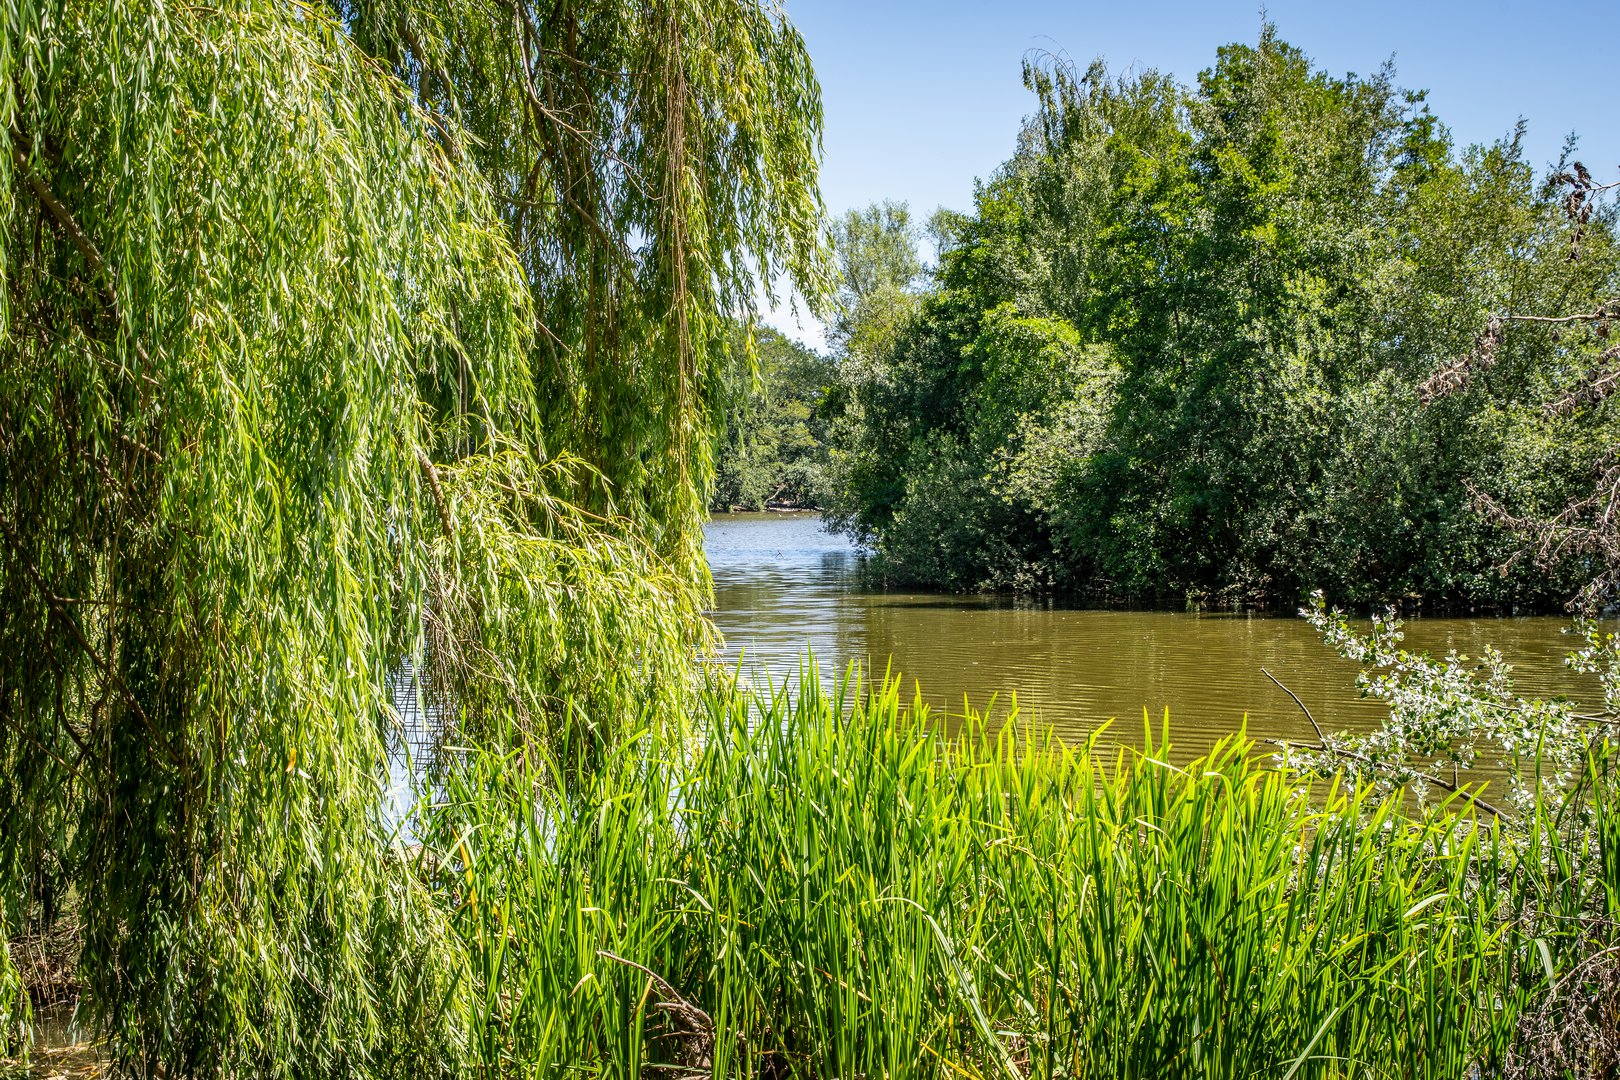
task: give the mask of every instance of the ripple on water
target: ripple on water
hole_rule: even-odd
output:
[[[1113,716],[1118,737],[1139,736],[1144,707],[1156,718],[1169,707],[1175,739],[1185,751],[1197,750],[1246,721],[1251,735],[1301,740],[1313,733],[1296,705],[1260,672],[1268,668],[1303,700],[1324,728],[1364,730],[1378,724],[1380,704],[1358,698],[1355,666],[1331,653],[1299,618],[1245,613],[1084,609],[990,597],[964,597],[883,590],[863,581],[861,554],[845,538],[824,532],[816,514],[718,514],[706,528],[706,546],[716,593],[715,621],[726,637],[726,658],[777,682],[797,673],[808,648],[824,672],[837,673],[854,663],[869,671],[897,670],[935,706],[959,709],[965,700],[981,709],[997,694],[1000,711],[1015,693],[1022,712],[1056,728],[1068,739],[1080,738]],[[1409,647],[1474,655],[1494,643],[1514,665],[1521,693],[1597,699],[1596,681],[1570,673],[1561,662],[1572,644],[1558,617],[1421,618],[1406,624]]]

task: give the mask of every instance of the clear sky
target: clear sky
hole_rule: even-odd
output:
[[[1021,85],[1021,60],[1031,49],[1063,53],[1082,65],[1101,55],[1111,70],[1158,69],[1188,83],[1213,63],[1219,44],[1257,39],[1262,14],[1254,0],[1076,3],[1035,0],[971,3],[954,0],[785,0],[788,15],[804,35],[821,84],[825,110],[823,193],[831,213],[886,198],[908,201],[920,219],[939,206],[971,210],[974,179],[988,175],[1012,153],[1021,119],[1033,110],[1033,98]],[[1451,128],[1457,146],[1491,141],[1507,133],[1521,116],[1529,122],[1527,149],[1537,167],[1555,159],[1567,132],[1581,135],[1579,156],[1599,180],[1620,179],[1620,2],[1566,3],[1311,2],[1270,0],[1265,9],[1281,35],[1331,73],[1370,74],[1393,58],[1398,86],[1428,90],[1432,111]],[[819,328],[797,330],[784,312],[770,320],[789,332],[819,344]]]

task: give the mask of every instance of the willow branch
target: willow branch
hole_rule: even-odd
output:
[[[109,277],[106,264],[96,246],[79,225],[71,213],[55,196],[48,186],[32,171],[26,157],[14,143],[11,148],[13,158],[19,170],[27,180],[36,197],[68,235],[97,276]]]
[[[50,589],[37,568],[27,559],[18,536],[1,520],[0,525],[17,554],[22,568],[32,580],[53,615],[64,624],[85,654],[110,685],[117,688],[126,704],[138,719],[148,734],[171,763],[178,763],[179,758],[169,741],[160,733],[121,674],[96,650],[79,624],[61,598]],[[88,755],[88,748],[71,729],[70,725],[64,724],[63,728],[84,753]]]
[[[63,726],[80,750],[80,758],[75,763],[70,763],[43,743],[31,732],[23,732],[24,738],[37,749],[53,760],[66,771],[76,780],[82,780],[82,774],[78,766],[78,762],[88,758],[88,753],[83,742],[74,734],[64,721]]]
[[[416,456],[425,476],[436,504],[444,534],[447,540],[453,539],[454,532],[448,505],[438,475],[437,468],[425,452],[417,447]]]
[[[118,671],[95,650],[78,622],[56,597],[47,590],[42,590],[43,596],[51,610],[67,627],[91,661],[113,685],[118,688],[126,703],[167,756],[173,760],[175,756],[167,741],[162,738],[131,689]]]
[[[124,321],[114,286],[114,275],[94,242],[79,224],[71,212],[55,195],[48,185],[34,173],[22,151],[13,143],[11,148],[14,161],[40,203],[70,238],[94,274],[104,279],[102,287],[107,301],[118,321]],[[150,360],[143,346],[131,336],[131,345],[144,366],[151,367]]]

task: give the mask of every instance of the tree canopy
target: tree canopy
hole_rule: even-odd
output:
[[[757,331],[750,365],[748,340],[739,334],[724,422],[716,426],[715,479],[710,505],[715,509],[815,508],[825,495],[827,447],[826,398],[837,377],[832,360],[768,327]]]
[[[87,996],[125,1063],[177,1073],[410,1071],[460,1059],[472,976],[425,885],[390,855],[381,795],[402,704],[419,696],[445,735],[513,749],[563,744],[589,755],[614,727],[677,701],[690,683],[689,651],[707,638],[699,529],[710,472],[708,428],[729,328],[781,272],[812,300],[825,293],[816,181],[820,96],[800,37],[773,6],[660,0],[542,6],[493,2],[185,5],[151,0],[52,0],[0,7],[0,645],[0,926],[12,932],[69,893],[81,904]],[[0,1004],[9,1025],[27,1012],[11,993]]]
[[[1518,129],[1491,145],[1457,149],[1421,93],[1400,90],[1387,68],[1370,77],[1328,75],[1267,28],[1255,44],[1225,46],[1191,87],[1154,72],[1115,78],[1099,63],[1083,71],[1051,58],[1032,58],[1024,75],[1038,102],[1014,157],[978,189],[976,212],[952,220],[940,264],[920,298],[903,297],[866,325],[894,324],[867,343],[852,331],[843,419],[835,427],[836,520],[875,546],[890,575],[954,588],[1011,587],[1216,601],[1290,602],[1317,586],[1346,601],[1420,595],[1442,602],[1545,605],[1565,600],[1588,569],[1576,560],[1500,572],[1520,542],[1490,503],[1535,515],[1563,505],[1584,486],[1597,447],[1612,443],[1612,415],[1601,406],[1548,418],[1544,402],[1583,376],[1597,348],[1588,340],[1508,328],[1476,380],[1440,401],[1425,388],[1433,375],[1476,349],[1493,315],[1591,310],[1620,284],[1611,208],[1571,219],[1564,195],[1525,162]]]

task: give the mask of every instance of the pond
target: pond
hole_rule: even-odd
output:
[[[1178,758],[1196,753],[1246,722],[1251,736],[1311,740],[1313,732],[1296,704],[1261,672],[1266,668],[1299,696],[1326,730],[1365,730],[1379,723],[1381,705],[1358,697],[1355,665],[1331,653],[1302,619],[1253,613],[1091,609],[998,597],[945,595],[877,588],[866,580],[861,553],[843,537],[825,532],[817,515],[768,513],[715,515],[706,528],[706,547],[715,587],[714,619],[726,638],[725,656],[757,681],[795,676],[809,650],[826,676],[837,676],[853,663],[872,673],[892,669],[934,706],[959,713],[965,703],[1003,715],[1015,694],[1021,716],[1052,726],[1067,740],[1079,740],[1113,717],[1109,737],[1139,742],[1144,708],[1159,722],[1168,707]],[[1498,618],[1413,618],[1406,625],[1408,647],[1442,653],[1451,648],[1475,656],[1484,645],[1496,645],[1514,666],[1519,692],[1534,696],[1564,695],[1589,702],[1602,700],[1594,679],[1569,672],[1562,660],[1575,643],[1557,616]]]

